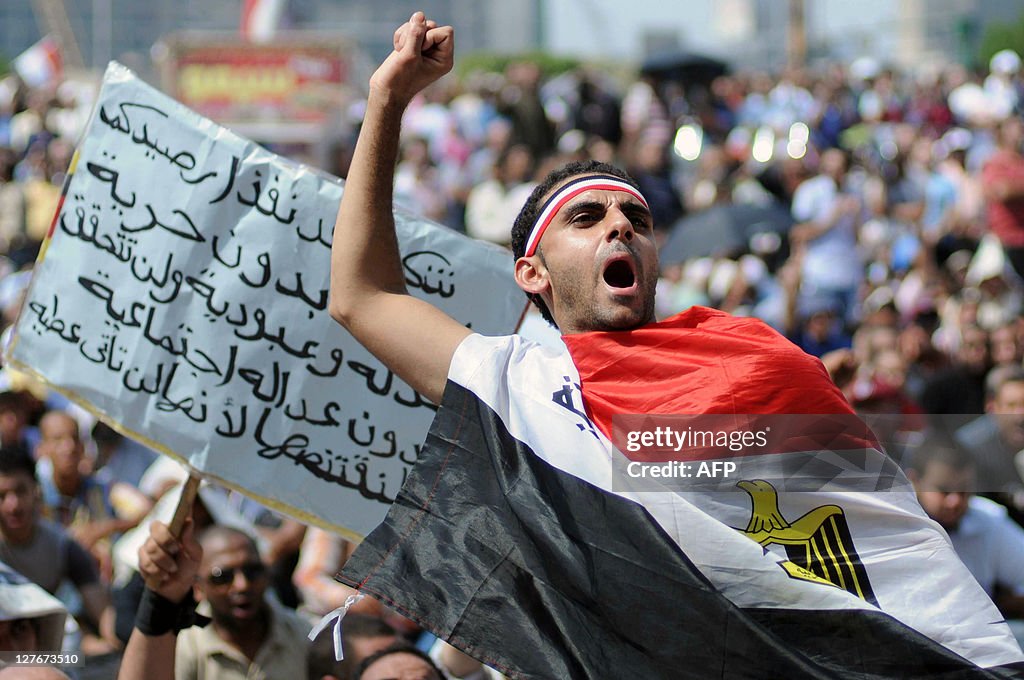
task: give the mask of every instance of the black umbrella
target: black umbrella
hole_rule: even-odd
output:
[[[708,85],[716,78],[728,73],[728,65],[723,61],[703,55],[684,51],[675,51],[656,54],[648,57],[642,64],[640,70],[642,74],[654,76],[662,79],[678,81],[690,85],[698,83]]]
[[[794,222],[788,209],[783,204],[775,203],[767,206],[740,204],[721,204],[682,218],[673,225],[671,234],[660,251],[661,264],[666,265],[706,256],[728,256],[737,255],[748,250],[750,240],[755,234],[766,233],[786,234]]]

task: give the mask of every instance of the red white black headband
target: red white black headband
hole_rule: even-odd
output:
[[[649,209],[648,203],[641,193],[634,187],[620,178],[610,175],[588,175],[569,181],[564,185],[545,202],[535,223],[527,241],[524,256],[529,257],[534,254],[545,231],[555,216],[564,205],[579,194],[592,190],[619,191],[628,193]]]

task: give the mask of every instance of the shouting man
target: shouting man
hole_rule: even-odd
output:
[[[330,313],[396,374],[440,406],[423,454],[384,523],[367,538],[346,565],[339,579],[394,606],[447,641],[511,676],[528,678],[661,677],[925,677],[1024,662],[1024,658],[998,613],[916,502],[907,481],[867,436],[817,430],[767,438],[758,452],[747,446],[712,471],[738,470],[727,491],[627,483],[618,476],[627,455],[614,442],[613,416],[636,414],[707,414],[731,417],[727,440],[766,415],[826,414],[835,421],[853,413],[820,364],[760,322],[699,307],[654,324],[654,296],[659,263],[648,204],[629,175],[604,163],[577,163],[552,172],[532,193],[512,228],[515,281],[563,335],[565,351],[547,349],[516,336],[495,338],[476,335],[434,307],[407,294],[392,218],[392,182],[403,112],[414,96],[452,68],[454,31],[416,14],[394,34],[394,50],[375,73],[333,237]],[[830,484],[800,495],[764,477],[773,462],[816,463],[817,446],[828,453]],[[918,573],[927,554],[929,578]],[[849,489],[894,491],[855,494]]]

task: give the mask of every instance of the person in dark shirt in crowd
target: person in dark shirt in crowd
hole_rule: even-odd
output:
[[[111,541],[119,534],[134,526],[146,509],[140,507],[131,518],[122,519],[118,516],[111,501],[110,486],[84,470],[85,452],[77,421],[64,411],[49,411],[40,422],[40,440],[37,451],[41,467],[39,474],[45,516],[61,525],[84,547],[89,550],[99,563],[102,573],[109,574]]]
[[[84,623],[100,634],[83,638],[83,650],[102,653],[118,647],[114,634],[114,614],[107,589],[100,581],[96,563],[84,549],[59,527],[39,517],[39,485],[35,475],[35,463],[25,450],[17,447],[0,448],[0,560],[25,576],[51,594],[56,593],[61,583],[67,580],[77,589],[82,601]]]
[[[977,472],[977,490],[1006,506],[1014,520],[1024,525],[1024,474],[1018,461],[1021,457],[1019,453],[1024,447],[1024,369],[1016,366],[994,368],[986,382],[987,395],[986,414],[962,427],[956,433],[956,438],[970,453],[975,463]]]
[[[988,333],[980,326],[972,325],[962,329],[960,345],[951,366],[938,372],[926,381],[919,398],[922,407],[929,414],[963,415],[980,414],[985,410],[985,381],[989,366]]]

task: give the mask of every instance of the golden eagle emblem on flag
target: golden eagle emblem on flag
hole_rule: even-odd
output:
[[[767,550],[770,545],[782,546],[788,559],[778,562],[791,578],[838,587],[876,606],[877,602],[865,569],[856,551],[843,508],[836,505],[823,505],[811,510],[792,522],[786,520],[779,509],[777,489],[765,480],[742,480],[736,484],[750,495],[753,512],[745,529],[737,529]]]

